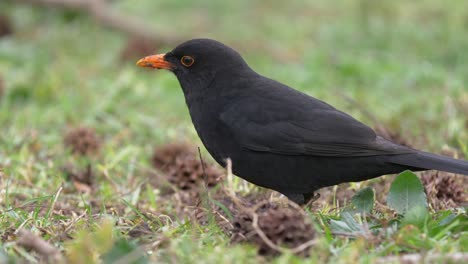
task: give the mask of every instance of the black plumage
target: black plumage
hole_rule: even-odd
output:
[[[177,76],[183,90],[193,123],[204,145],[217,162],[224,166],[227,158],[232,160],[234,173],[252,183],[278,191],[299,204],[306,203],[317,189],[345,182],[360,181],[387,174],[398,173],[408,169],[415,171],[434,169],[468,175],[468,162],[424,152],[397,144],[376,135],[372,129],[345,113],[338,110],[326,103],[259,74],[252,70],[236,51],[216,41],[207,39],[194,39],[181,44],[173,50],[165,54],[149,56],[139,61],[138,66],[169,69]]]

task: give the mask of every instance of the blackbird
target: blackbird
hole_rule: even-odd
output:
[[[217,41],[208,39],[193,39],[181,44],[168,53],[148,56],[138,61],[137,66],[170,70],[175,74],[182,88],[192,121],[199,136],[208,151],[220,165],[225,166],[227,157],[231,159],[234,174],[254,184],[275,190],[283,194],[298,204],[305,204],[313,197],[313,193],[320,188],[347,182],[361,181],[387,174],[399,173],[405,170],[419,171],[432,169],[468,175],[468,162],[425,152],[399,145],[379,136],[369,127],[343,112],[326,103],[255,72],[235,50]]]

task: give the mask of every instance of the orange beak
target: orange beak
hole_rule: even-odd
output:
[[[166,69],[170,70],[174,68],[174,65],[164,59],[165,54],[156,54],[158,55],[153,55],[145,57],[139,60],[136,64],[137,65],[141,67],[155,68],[158,69]]]

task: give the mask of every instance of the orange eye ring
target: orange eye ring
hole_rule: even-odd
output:
[[[182,62],[180,63],[186,67],[188,67],[192,66],[195,61],[193,57],[189,56],[183,56],[180,61]]]

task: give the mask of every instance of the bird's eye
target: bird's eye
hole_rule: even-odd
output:
[[[181,59],[182,66],[183,64],[185,67],[189,67],[193,65],[194,61],[195,61],[193,57],[189,56],[183,56]]]

